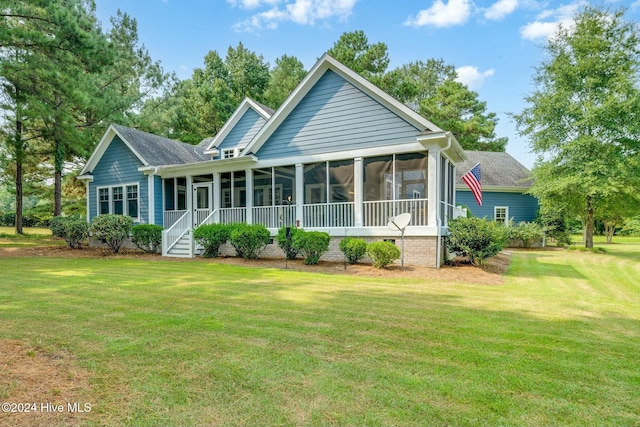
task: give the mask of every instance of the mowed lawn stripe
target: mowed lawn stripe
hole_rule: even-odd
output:
[[[394,280],[240,267],[215,263],[76,258],[0,259],[0,337],[23,340],[47,348],[66,348],[92,373],[96,397],[92,422],[146,425],[216,424],[221,425],[271,424],[340,425],[492,424],[525,425],[631,425],[640,418],[637,355],[640,351],[638,302],[636,264],[625,252],[605,254],[532,251],[514,253],[505,286],[495,286],[431,280]]]

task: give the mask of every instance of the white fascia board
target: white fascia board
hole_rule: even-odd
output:
[[[88,175],[79,175],[75,178],[78,180],[82,181],[93,182],[94,178],[94,176],[92,175]]]
[[[115,128],[113,125],[110,125],[97,145],[89,159],[79,174],[84,175],[93,170],[104,154],[115,136],[118,136],[125,144],[132,153],[147,167],[148,163],[130,144]]]
[[[444,152],[449,159],[456,163],[467,159],[467,156],[464,150],[453,134],[449,132],[442,131],[438,132],[431,132],[418,135],[418,141],[427,149],[435,148],[436,149],[444,149]]]
[[[226,172],[242,170],[241,167],[245,165],[254,165],[259,159],[255,156],[251,155],[241,157],[225,159],[219,159],[200,162],[183,165],[168,165],[158,167],[157,174],[164,178],[179,177],[188,175],[193,176],[193,175],[208,174],[215,172]]]
[[[358,74],[325,53],[316,63],[305,77],[262,128],[255,136],[243,153],[248,152],[256,153],[261,147],[323,75],[329,68],[350,83],[418,129],[422,130],[429,129],[435,132],[443,131],[434,124],[408,107],[401,103],[379,88]]]

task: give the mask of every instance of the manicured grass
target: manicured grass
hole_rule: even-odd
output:
[[[147,261],[117,258],[0,259],[0,338],[21,339],[45,349],[66,349],[93,375],[94,409],[89,418],[94,424],[175,425],[636,425],[640,416],[640,377],[637,370],[640,348],[640,243],[609,245],[605,254],[560,251],[515,251],[505,286],[492,286],[455,282],[380,279],[303,273],[272,269],[254,269],[205,262]]]

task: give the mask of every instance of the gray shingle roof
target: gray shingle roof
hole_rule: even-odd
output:
[[[184,164],[204,161],[208,159],[204,154],[204,148],[200,145],[192,145],[119,125],[113,124],[114,127],[149,165],[157,166],[164,165]]]
[[[459,179],[479,162],[481,165],[481,181],[483,188],[492,186],[499,187],[527,188],[531,187],[532,183],[530,179],[530,171],[509,154],[505,152],[464,151],[469,159],[456,165],[456,183],[459,187],[465,183]]]

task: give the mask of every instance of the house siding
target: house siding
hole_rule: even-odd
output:
[[[421,130],[410,124],[329,69],[298,104],[279,127],[256,153],[261,160],[283,157],[312,155],[357,149],[383,146],[416,141],[416,136]]]
[[[143,164],[128,148],[120,139],[117,135],[111,142],[98,163],[92,172],[94,179],[89,185],[89,194],[87,195],[89,202],[89,214],[88,219],[90,220],[97,215],[97,193],[96,188],[106,186],[131,183],[138,183],[139,187],[139,198],[140,220],[143,224],[148,222],[148,183],[147,176],[137,170]]]
[[[509,219],[518,222],[525,221],[529,222],[535,219],[538,209],[538,203],[536,198],[527,194],[503,192],[493,192],[483,191],[482,198],[483,206],[478,206],[471,191],[461,190],[456,190],[456,203],[467,207],[473,216],[481,218],[485,217],[490,219],[494,219],[494,207],[499,206],[507,206],[509,209]]]
[[[250,108],[244,113],[242,117],[217,148],[221,151],[227,149],[248,145],[252,138],[253,138],[266,122],[260,115]]]
[[[163,208],[164,210],[163,201],[163,195],[162,178],[159,176],[154,176],[154,198],[155,224],[159,225],[163,225]]]

